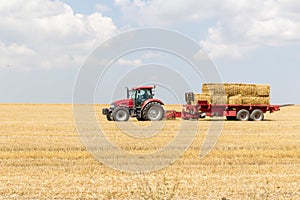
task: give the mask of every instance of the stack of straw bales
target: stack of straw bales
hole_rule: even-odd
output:
[[[201,100],[205,100],[212,104],[252,104],[270,104],[270,86],[265,84],[249,84],[227,83],[223,84],[213,83],[208,84],[202,84],[202,94],[195,94],[195,102]]]

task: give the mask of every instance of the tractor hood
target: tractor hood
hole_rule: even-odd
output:
[[[114,101],[112,104],[116,106],[117,108],[117,106],[121,106],[132,107],[133,105],[133,100],[131,99],[122,99],[120,100]]]

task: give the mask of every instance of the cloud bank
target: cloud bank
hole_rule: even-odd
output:
[[[111,18],[103,16],[101,13],[97,12],[89,15],[75,14],[72,8],[68,5],[59,1],[43,0],[13,0],[9,1],[3,1],[0,5],[0,68],[7,67],[18,70],[47,69],[51,69],[61,67],[78,67],[91,50],[98,44],[104,40],[109,38],[117,33],[117,28]]]
[[[229,58],[234,59],[241,59],[249,52],[262,46],[275,46],[296,45],[300,45],[300,1],[296,0],[239,0],[241,1],[225,0],[221,1],[217,0],[187,0],[183,1],[177,0],[153,0],[149,1],[135,0],[115,0],[115,5],[119,6],[127,20],[142,26],[169,26],[190,23],[196,25],[207,20],[212,20],[216,22],[214,26],[210,27],[207,32],[207,36],[199,42],[209,53],[211,57],[225,59]]]
[[[132,27],[137,26],[158,26],[172,28],[186,24],[198,31],[197,27],[208,21],[212,24],[208,29],[205,37],[198,42],[209,54],[213,59],[242,59],[255,49],[265,46],[287,46],[300,44],[300,1],[296,0],[242,0],[238,1],[228,0],[221,1],[217,0],[188,0],[184,1],[178,0],[114,0],[115,8],[120,10],[126,26]],[[109,12],[113,9],[104,4],[96,4],[97,12],[87,15],[75,13],[69,5],[58,0],[11,0],[0,3],[0,69],[28,70],[43,69],[52,69],[66,67],[78,67],[95,47],[105,40],[115,35],[119,32],[112,18],[105,16],[100,12]]]

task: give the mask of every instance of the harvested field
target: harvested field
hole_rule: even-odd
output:
[[[58,199],[69,198],[120,199],[245,199],[300,199],[300,106],[285,107],[279,112],[265,115],[265,121],[257,122],[224,121],[223,131],[214,149],[203,159],[199,159],[200,148],[211,123],[209,119],[201,120],[193,143],[183,156],[170,166],[155,172],[134,174],[113,170],[95,160],[82,144],[75,129],[71,105],[22,105],[0,104],[0,189],[0,199]],[[97,117],[103,130],[107,132],[107,137],[121,148],[131,152],[153,151],[165,145],[173,137],[180,125],[180,120],[166,121],[159,137],[146,139],[141,141],[133,139],[122,133],[114,122],[107,122],[104,116],[99,115],[102,107],[100,104],[96,108],[99,112]],[[132,119],[132,123],[146,130],[149,122],[138,122]],[[180,110],[180,106],[174,105],[165,108]],[[198,123],[191,121],[191,125]]]

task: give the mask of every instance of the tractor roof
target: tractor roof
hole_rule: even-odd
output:
[[[152,89],[155,87],[151,86],[141,86],[139,87],[135,87],[131,89],[133,90],[146,89]]]

